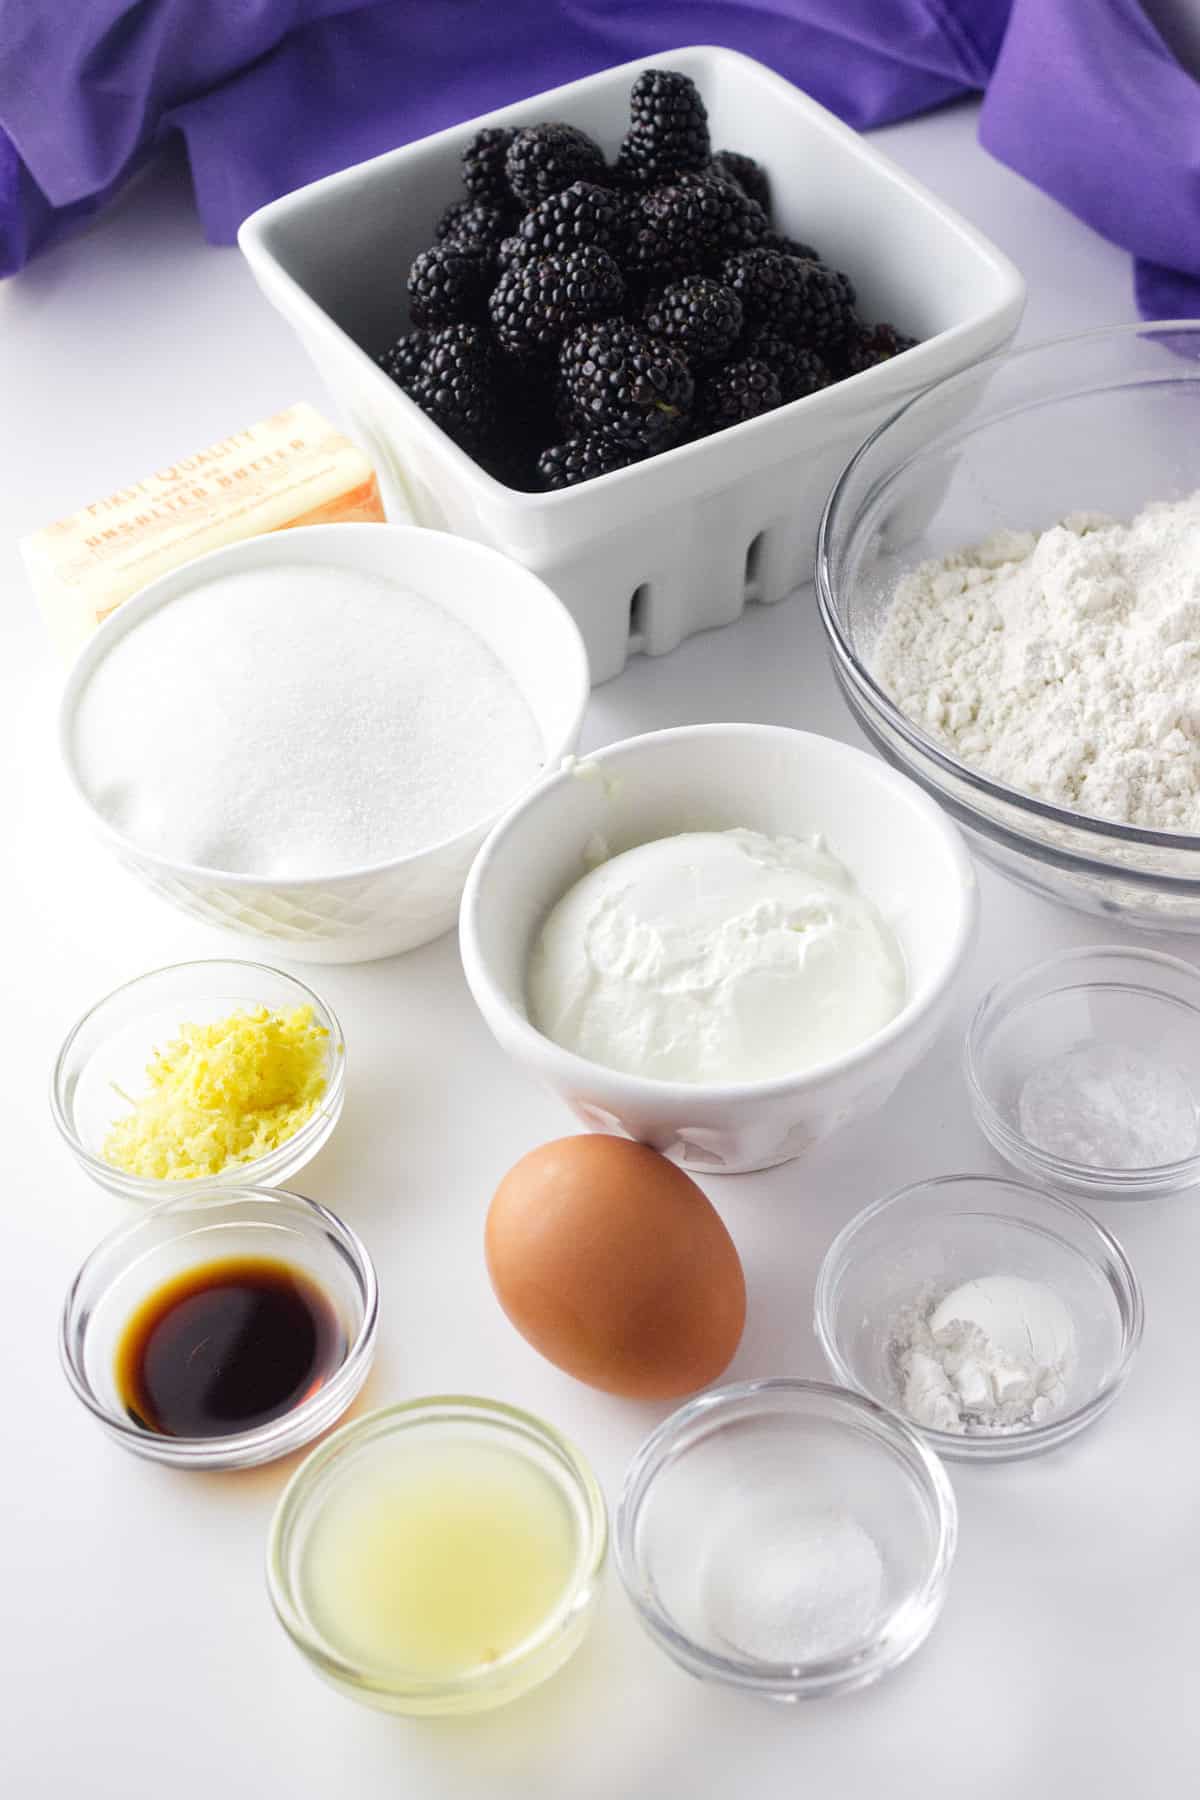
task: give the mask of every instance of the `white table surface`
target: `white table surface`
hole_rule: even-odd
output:
[[[100,1800],[421,1795],[422,1800],[660,1800],[667,1796],[970,1796],[972,1800],[1194,1792],[1200,1764],[1199,1419],[1193,1397],[1200,1216],[1193,1202],[1105,1209],[1142,1275],[1149,1319],[1142,1356],[1113,1414],[1071,1447],[1030,1465],[951,1470],[961,1509],[961,1547],[944,1617],[921,1654],[888,1682],[854,1698],[776,1709],[694,1682],[643,1637],[611,1568],[597,1626],[575,1661],[549,1685],[509,1710],[464,1722],[409,1722],[359,1709],[316,1680],[273,1621],[263,1584],[264,1531],[291,1462],[243,1475],[180,1474],[138,1462],[110,1444],[74,1401],[58,1368],[54,1334],[72,1269],[125,1209],[90,1184],[55,1138],[44,1096],[54,1050],[76,1014],[119,981],[169,961],[223,952],[226,942],[146,895],[70,825],[57,780],[52,729],[58,679],[15,552],[17,536],[298,397],[331,405],[298,346],[259,296],[236,250],[205,247],[179,169],[153,174],[107,218],[0,289],[0,741],[7,778],[0,911],[4,1135],[0,1314],[8,1395],[0,1584],[0,1791],[14,1800],[82,1794]],[[586,1448],[614,1505],[627,1459],[665,1410],[587,1391],[537,1358],[502,1318],[486,1284],[480,1232],[490,1192],[514,1158],[573,1123],[501,1056],[474,1012],[451,938],[392,962],[314,972],[347,1027],[351,1075],[343,1124],[298,1185],[345,1214],[374,1250],[383,1291],[381,1343],[368,1403],[451,1390],[495,1394],[548,1416]],[[968,1119],[958,1057],[965,1019],[986,984],[1059,946],[1116,935],[985,875],[983,933],[943,1041],[880,1116],[799,1166],[706,1184],[741,1249],[749,1284],[749,1324],[730,1377],[825,1374],[809,1324],[814,1273],[830,1236],[861,1205],[912,1178],[998,1166]],[[827,668],[810,589],[659,660],[640,659],[592,699],[585,745],[681,721],[745,718],[855,736]],[[969,104],[879,133],[876,142],[971,216],[1022,266],[1030,283],[1026,338],[1133,319],[1128,260],[978,148]]]

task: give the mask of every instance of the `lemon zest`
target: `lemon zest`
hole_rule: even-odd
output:
[[[148,1090],[110,1129],[101,1153],[110,1164],[143,1179],[186,1180],[217,1175],[231,1166],[253,1162],[290,1139],[316,1112],[327,1089],[328,1030],[316,1022],[311,1005],[274,1012],[265,1007],[236,1011],[212,1024],[183,1024],[176,1038],[155,1052],[146,1070]]]

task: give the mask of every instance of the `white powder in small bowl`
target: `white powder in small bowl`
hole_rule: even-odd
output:
[[[1094,1169],[1133,1170],[1155,1168],[1190,1157],[1197,1147],[1197,1107],[1185,1075],[1174,1065],[1131,1046],[1088,1041],[1036,1066],[1025,1080],[1017,1101],[1020,1133],[1035,1147],[1066,1162]]]
[[[708,1625],[718,1643],[740,1656],[767,1662],[792,1665],[836,1656],[859,1645],[870,1635],[882,1605],[886,1577],[878,1546],[860,1523],[846,1512],[788,1508],[771,1517],[756,1517],[753,1530],[738,1545],[727,1545],[702,1576]]]
[[[173,860],[224,872],[288,878],[330,876],[406,856],[458,835],[491,817],[533,779],[545,757],[537,722],[511,676],[483,641],[444,608],[385,579],[346,570],[295,565],[225,576],[193,588],[139,621],[116,641],[82,689],[74,721],[72,757],[84,790],[104,819],[137,846]]]

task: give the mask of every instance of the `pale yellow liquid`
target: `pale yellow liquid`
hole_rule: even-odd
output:
[[[306,1545],[306,1602],[313,1622],[338,1654],[369,1670],[407,1673],[417,1678],[448,1678],[495,1663],[526,1641],[547,1619],[565,1595],[575,1565],[578,1533],[569,1504],[553,1480],[530,1462],[505,1450],[466,1441],[409,1448],[393,1445],[353,1470],[329,1497]]]

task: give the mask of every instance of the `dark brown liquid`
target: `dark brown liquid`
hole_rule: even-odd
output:
[[[128,1322],[117,1348],[115,1369],[118,1392],[131,1418],[151,1431],[174,1437],[214,1438],[248,1430],[284,1415],[319,1389],[345,1358],[346,1340],[337,1314],[327,1295],[302,1271],[268,1258],[244,1257],[215,1261],[186,1271],[151,1294]]]

